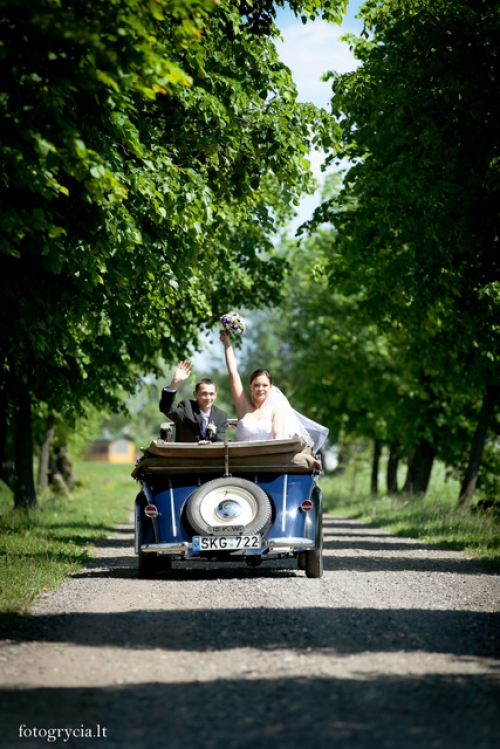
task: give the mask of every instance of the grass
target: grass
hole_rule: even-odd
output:
[[[110,534],[117,524],[128,521],[137,489],[135,482],[129,477],[133,466],[91,462],[82,462],[76,466],[78,485],[68,498],[47,493],[39,498],[39,508],[28,512],[14,510],[11,492],[0,481],[0,630],[16,623],[41,592],[58,587],[67,576],[79,570],[92,558],[94,541]]]
[[[459,489],[458,482],[445,480],[444,469],[440,464],[434,467],[429,488],[425,497],[391,496],[384,495],[372,496],[368,493],[369,481],[369,465],[350,465],[343,476],[323,477],[321,484],[327,512],[353,518],[387,530],[397,535],[417,538],[429,543],[436,544],[442,548],[460,550],[476,558],[485,565],[492,568],[500,568],[500,518],[498,514],[483,511],[458,509],[457,502]],[[381,474],[380,483],[385,480]]]

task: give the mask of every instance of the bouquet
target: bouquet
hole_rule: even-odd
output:
[[[220,321],[224,329],[229,332],[235,334],[240,335],[245,332],[245,328],[246,328],[244,319],[236,312],[231,312],[221,316]]]

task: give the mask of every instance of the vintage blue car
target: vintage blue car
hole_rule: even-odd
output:
[[[155,578],[158,573],[171,570],[173,561],[211,560],[235,563],[239,561],[251,566],[287,557],[297,559],[298,568],[311,578],[320,578],[323,573],[322,550],[322,494],[317,483],[322,470],[320,461],[302,439],[293,439],[252,442],[229,442],[204,445],[170,442],[159,439],[153,441],[137,464],[132,474],[141,485],[135,507],[135,551],[138,556],[138,573],[140,578]]]

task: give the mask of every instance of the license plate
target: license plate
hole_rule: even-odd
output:
[[[207,551],[218,550],[259,549],[261,546],[261,539],[260,535],[242,535],[238,536],[194,536],[192,540],[193,542],[193,550],[198,552]]]

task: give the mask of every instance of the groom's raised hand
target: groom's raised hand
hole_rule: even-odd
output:
[[[193,366],[191,362],[187,360],[184,360],[179,363],[176,369],[172,380],[168,388],[172,390],[177,390],[180,384],[188,379],[191,373],[192,367]]]

